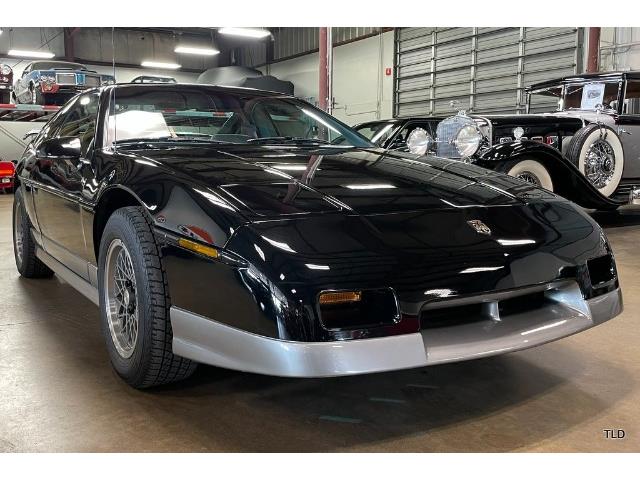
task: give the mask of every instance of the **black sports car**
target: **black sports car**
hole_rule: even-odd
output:
[[[590,217],[560,197],[515,178],[456,161],[385,151],[317,108],[290,96],[252,90],[196,85],[133,84],[104,87],[80,94],[55,115],[28,147],[19,164],[14,209],[14,240],[17,269],[25,277],[49,277],[53,271],[99,305],[104,336],[114,369],[133,386],[146,387],[187,377],[198,362],[265,374],[309,377],[344,375],[400,369],[475,358],[527,348],[570,335],[613,318],[623,310],[614,258],[603,231]]]

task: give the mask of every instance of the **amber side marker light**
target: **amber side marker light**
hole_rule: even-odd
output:
[[[219,255],[218,250],[212,247],[205,246],[193,241],[182,238],[178,239],[178,244],[182,247],[200,254],[213,258],[218,258]]]
[[[361,301],[362,292],[358,291],[345,291],[343,292],[327,292],[321,293],[319,297],[319,301],[320,305],[326,305],[359,302]]]

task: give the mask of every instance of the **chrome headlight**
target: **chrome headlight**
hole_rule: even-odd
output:
[[[469,157],[475,154],[479,148],[483,137],[478,128],[474,125],[466,125],[460,129],[455,138],[454,143],[460,155],[464,158]]]
[[[1,70],[2,75],[10,75],[12,72],[12,70],[10,66],[2,63]]]
[[[421,128],[415,128],[409,135],[406,141],[407,146],[410,152],[415,154],[422,155],[429,151],[429,150],[433,144],[433,139],[429,133],[425,130]]]
[[[50,76],[44,75],[39,77],[41,82],[50,83],[54,83],[56,82],[56,78],[54,76]]]

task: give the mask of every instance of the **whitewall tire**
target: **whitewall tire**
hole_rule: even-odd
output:
[[[545,166],[537,160],[529,159],[523,159],[516,162],[506,169],[507,174],[523,180],[553,192],[553,182],[549,173]]]
[[[620,140],[614,131],[608,127],[591,124],[579,131],[573,138],[569,146],[567,155],[574,163],[580,171],[602,195],[609,197],[616,191],[622,177],[624,166],[624,151]]]

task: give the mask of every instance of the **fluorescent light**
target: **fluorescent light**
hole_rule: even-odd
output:
[[[48,59],[52,58],[56,55],[50,52],[36,51],[31,51],[23,50],[13,49],[8,51],[8,55],[11,56],[31,58],[44,58]]]
[[[476,267],[468,268],[459,272],[462,274],[469,273],[474,273],[490,271],[495,271],[504,268],[503,266],[499,266],[495,267]]]
[[[350,185],[345,185],[346,188],[354,190],[360,190],[381,189],[394,189],[397,187],[396,186],[389,184],[354,184]]]
[[[308,264],[307,264],[305,264],[306,267],[313,270],[330,270],[330,267],[327,265]]]
[[[536,242],[537,241],[530,239],[514,240],[502,239],[498,239],[497,242],[504,246],[513,246],[518,245],[535,244]]]
[[[280,170],[297,171],[304,171],[308,169],[307,165],[273,165],[273,168]]]
[[[0,36],[3,32],[3,30],[1,27],[0,30]]]
[[[271,35],[270,31],[264,29],[254,28],[225,27],[218,30],[220,34],[240,36],[254,38],[263,38]]]
[[[154,68],[163,69],[177,69],[182,68],[180,64],[173,63],[169,63],[153,61],[143,61],[141,64],[142,67]]]
[[[173,50],[177,53],[192,54],[197,55],[212,56],[216,55],[220,53],[220,51],[212,48],[208,48],[185,46],[178,46]]]
[[[296,253],[287,243],[283,242],[276,241],[265,236],[261,236],[261,237],[273,246],[288,252],[295,253]]]

